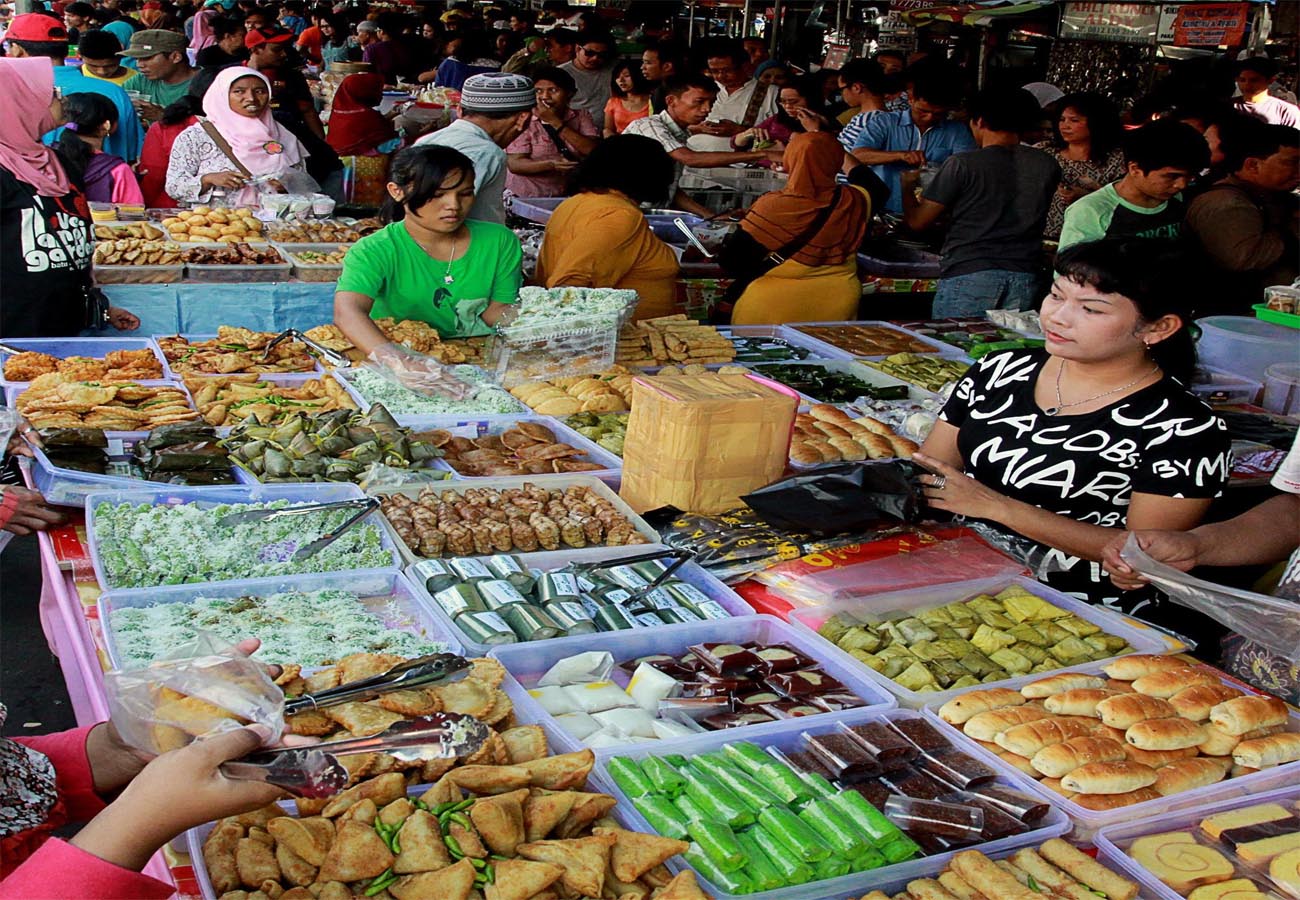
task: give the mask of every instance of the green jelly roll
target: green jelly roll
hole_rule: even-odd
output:
[[[728,872],[739,872],[745,867],[745,855],[734,833],[730,827],[721,822],[707,819],[693,819],[687,824],[690,837],[711,860],[722,870]]]
[[[686,794],[703,809],[709,812],[709,818],[725,822],[733,828],[738,828],[755,822],[755,815],[740,797],[713,777],[698,770],[691,770],[691,774],[686,783]]]
[[[745,856],[744,872],[753,886],[760,891],[784,887],[786,882],[758,843],[751,830],[736,835]]]
[[[748,742],[739,742],[726,745],[723,749],[726,756],[748,774],[757,775],[760,769],[772,762],[772,758],[756,745]]]
[[[752,893],[753,889],[742,871],[728,872],[721,869],[706,855],[698,845],[694,844],[682,856],[706,880],[729,894],[737,894]]]
[[[868,848],[863,855],[851,858],[849,862],[854,872],[866,871],[882,867],[896,861],[886,859],[882,852]]]
[[[731,764],[723,757],[708,755],[694,758],[691,764],[696,771],[702,771],[712,776],[739,796],[753,812],[757,813],[770,806],[785,803],[783,799]]]
[[[714,817],[713,813],[698,804],[687,794],[683,794],[672,801],[687,823],[696,820],[726,821]]]
[[[640,768],[644,775],[649,779],[655,790],[671,799],[680,795],[686,787],[686,779],[665,759],[648,755],[640,761]]]
[[[614,757],[607,762],[607,769],[610,775],[619,787],[629,798],[633,799],[655,793],[655,786],[636,761],[623,757]]]
[[[800,884],[812,881],[814,877],[812,869],[798,858],[795,853],[760,824],[744,831],[743,835],[752,838],[778,873],[788,885]]]
[[[828,858],[831,854],[820,836],[785,806],[765,809],[759,816],[759,823],[805,862],[816,863]]]
[[[814,800],[808,804],[798,813],[798,817],[824,839],[827,844],[837,854],[847,858],[855,858],[865,853],[870,847],[869,843],[846,818],[840,816],[827,800]]]
[[[914,858],[921,855],[921,848],[914,840],[905,834],[900,833],[898,837],[880,846],[879,850],[888,865]]]
[[[800,775],[808,787],[813,799],[831,799],[842,792],[821,774],[806,772]]]
[[[671,801],[654,794],[632,799],[633,806],[642,814],[653,829],[661,835],[683,841],[688,835],[687,821]]]
[[[872,845],[879,848],[903,836],[901,829],[886,817],[860,794],[855,791],[843,791],[830,800],[832,806],[837,808],[863,832],[867,835]]]
[[[814,865],[814,876],[817,881],[840,877],[852,871],[852,867],[849,862],[837,856],[833,856]]]

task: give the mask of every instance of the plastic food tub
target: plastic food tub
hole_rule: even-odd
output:
[[[1266,867],[1254,868],[1238,859],[1232,850],[1201,832],[1199,825],[1204,819],[1221,812],[1268,803],[1277,803],[1290,810],[1294,816],[1300,812],[1294,805],[1300,798],[1300,788],[1291,785],[1263,791],[1256,787],[1233,799],[1178,812],[1155,816],[1124,824],[1118,824],[1102,829],[1097,836],[1098,859],[1127,872],[1143,886],[1143,895],[1161,900],[1183,900],[1184,896],[1169,887],[1128,853],[1133,841],[1143,836],[1173,832],[1192,833],[1198,844],[1215,848],[1235,866],[1234,878],[1247,878],[1259,883],[1270,884]],[[1285,894],[1287,889],[1283,888],[1278,892]]]
[[[883,885],[904,884],[915,879],[935,876],[943,871],[958,850],[834,878],[772,890],[742,895],[732,895],[713,885],[697,872],[705,891],[722,900],[740,896],[754,900],[826,900],[833,897],[859,897]],[[650,756],[678,754],[688,758],[694,754],[716,750],[737,740],[747,740],[765,747],[773,746],[784,751],[803,747],[801,732],[820,734],[833,730],[832,722],[809,726],[807,718],[782,723],[780,728],[761,733],[747,730],[744,736],[723,732],[712,732],[662,746],[648,743],[624,749],[618,756],[638,760]],[[1045,841],[1069,832],[1069,821],[1059,809],[1051,808],[1035,830],[972,847],[991,856],[1026,847],[1036,847]],[[596,770],[632,824],[631,829],[655,833],[653,829],[609,776],[606,767],[608,757],[598,751]],[[848,724],[918,718],[918,713],[904,710],[852,711],[842,713],[840,720]],[[998,761],[996,784],[1025,792],[1027,780]],[[676,871],[688,867],[684,860],[676,859],[667,865]],[[966,746],[953,742],[957,749],[967,750]]]
[[[1194,378],[1194,382],[1188,389],[1206,403],[1219,404],[1254,403],[1257,399],[1262,386],[1259,382],[1222,370],[1206,366],[1198,366]]]
[[[514,413],[478,412],[459,412],[442,415],[428,412],[415,414],[403,414],[393,413],[395,419],[402,425],[418,421],[427,422],[433,420],[461,420],[503,418],[517,414],[528,415],[534,414],[529,408],[515,398],[510,398],[519,407]],[[355,400],[361,410],[368,411],[373,401],[355,387],[352,380],[357,368],[330,370],[333,376]],[[480,366],[470,366],[483,374],[485,384],[492,384],[490,376]]]
[[[296,255],[304,251],[326,253],[336,252],[342,247],[350,250],[353,245],[349,243],[283,243],[272,241],[273,245],[286,257],[292,266],[292,276],[303,282],[319,282],[323,283],[336,282],[342,274],[342,263],[336,264],[329,263],[325,264],[304,262]]]
[[[364,498],[364,494],[357,485],[337,483],[291,484],[212,486],[195,487],[170,485],[147,485],[137,489],[89,494],[86,499],[86,529],[88,546],[97,580],[102,590],[107,591],[115,587],[107,582],[95,531],[97,506],[102,503],[149,506],[193,503],[205,508],[231,504],[288,500],[291,504],[312,503],[327,503]],[[367,524],[380,524],[382,546],[392,558],[392,565],[373,569],[344,570],[369,574],[401,569],[401,559],[393,536],[381,516],[373,516]]]
[[[1276,363],[1267,367],[1264,374],[1265,379],[1262,406],[1270,411],[1289,416],[1297,415],[1300,411],[1300,363]]]
[[[160,378],[168,378],[166,362],[159,348],[153,340],[145,338],[93,338],[69,337],[65,338],[22,338],[6,339],[3,344],[17,350],[44,353],[61,359],[77,356],[104,359],[109,352],[117,350],[150,350],[158,360],[164,374]],[[0,386],[9,387],[17,385],[25,387],[29,382],[9,380],[2,375],[4,362],[13,354],[0,349]]]
[[[1091,843],[1098,830],[1109,826],[1175,810],[1194,808],[1201,809],[1207,804],[1295,781],[1300,775],[1300,762],[1293,762],[1254,773],[1224,780],[1208,786],[1108,811],[1091,811],[1082,807],[1033,779],[1020,776],[1036,792],[1064,811],[1074,823],[1070,841],[1079,844]],[[923,711],[945,734],[960,739],[986,762],[1002,761],[938,717],[937,712],[943,701],[938,694]],[[1000,682],[998,686],[1017,689],[1028,683],[1046,677],[1052,673],[1041,673]],[[1067,671],[1091,674],[1102,674],[1106,661],[1068,667]],[[1264,695],[1222,673],[1218,673],[1224,685],[1256,694]],[[1300,731],[1300,712],[1292,708],[1286,731]],[[978,690],[994,685],[981,685]]]
[[[813,360],[744,364],[759,376],[783,385],[768,373],[768,366],[777,366],[819,367],[827,371],[850,375],[869,385],[882,388],[902,387],[907,389],[907,398],[911,400],[924,400],[934,398],[935,394],[856,361],[844,359],[831,359],[827,360]],[[834,405],[842,405],[853,401],[826,401],[800,393],[802,408],[812,404],[830,403]]]
[[[674,573],[674,577],[696,587],[710,599],[717,601],[733,618],[752,617],[754,610],[732,590],[701,567],[692,562],[685,564]],[[517,555],[528,563],[529,567],[548,572],[576,562],[591,562],[628,556],[628,547],[600,547]],[[480,655],[489,655],[496,645],[481,644],[467,637],[429,594],[414,567],[407,567],[408,576],[444,629],[452,631],[466,649]],[[600,637],[602,645],[621,634],[646,634],[650,629],[639,628],[628,632],[606,632],[499,646],[536,648],[543,645],[549,648],[559,645],[567,649],[560,656],[581,652],[584,646],[590,646],[593,640]],[[636,550],[648,552],[663,548],[656,545],[644,545]],[[548,715],[537,706],[537,717]],[[566,733],[560,732],[569,743],[574,742]],[[520,692],[524,699],[533,702],[524,692]],[[582,746],[574,743],[575,750]],[[662,630],[655,628],[656,635]]]
[[[805,331],[805,327],[868,326],[898,332],[934,349],[928,350],[896,351],[920,353],[932,352],[947,358],[960,359],[966,358],[966,353],[962,349],[914,332],[889,322],[880,320],[866,320],[862,321],[823,321],[791,323],[782,327],[820,345],[825,350],[835,351],[840,358],[846,354],[852,358],[876,360],[886,358],[889,354],[859,356],[838,346]]]
[[[583,456],[576,459],[596,464],[601,468],[580,473],[597,478],[616,488],[621,479],[622,459],[616,456],[554,418],[541,416],[525,416],[521,417],[494,417],[477,420],[462,420],[454,424],[423,424],[418,428],[411,426],[416,431],[432,428],[442,428],[458,436],[474,438],[500,434],[522,421],[538,423],[552,431],[558,442],[567,444],[583,451]],[[440,460],[440,464],[451,471],[453,479],[460,480],[477,481],[489,476],[474,476],[461,473],[445,460]]]
[[[55,466],[40,447],[32,447],[34,457],[30,469],[34,488],[41,493],[48,503],[83,508],[87,496],[93,493],[116,490],[123,491],[135,490],[155,483],[145,479],[124,475],[104,475]],[[106,432],[111,456],[128,456],[135,442],[146,438],[149,432]]]
[[[266,245],[284,261],[278,264],[235,265],[231,264],[186,264],[188,279],[193,282],[226,284],[275,282],[288,281],[290,277],[291,265],[278,248],[270,244]]]
[[[184,263],[168,265],[101,265],[97,264],[93,266],[93,279],[98,284],[155,284],[178,283],[183,280],[185,269]]]
[[[1256,312],[1256,318],[1262,321],[1284,326],[1293,329],[1300,329],[1300,314],[1288,312],[1271,308],[1265,304],[1255,304],[1253,308]]]
[[[1294,331],[1283,326],[1252,318],[1236,316],[1214,316],[1196,320],[1203,332],[1196,346],[1201,364],[1227,371],[1255,381],[1263,381],[1266,368],[1273,363],[1295,361],[1297,357],[1297,345]]]
[[[1106,633],[1126,639],[1136,652],[1161,655],[1180,651],[1184,646],[1153,629],[1147,628],[1100,607],[1074,599],[1028,577],[998,576],[984,579],[954,582],[923,588],[863,597],[850,601],[831,602],[828,606],[795,608],[790,615],[790,623],[815,633],[834,612],[850,612],[867,621],[882,621],[901,618],[936,607],[969,599],[981,594],[995,594],[1016,584],[1052,604],[1099,626]],[[932,693],[918,693],[902,686],[864,664],[859,664],[867,675],[899,698],[900,706],[916,710],[927,705],[937,705],[972,688],[961,688]],[[1052,673],[1044,672],[1021,678],[1011,678],[985,684],[979,687],[1009,686],[1044,677]],[[1076,670],[1080,665],[1063,665],[1051,671]],[[826,645],[835,645],[817,635]]]
[[[261,377],[272,377],[284,383],[309,380],[322,377],[327,377],[321,363],[313,356],[313,368],[304,372],[275,372],[257,373]],[[164,358],[164,367],[167,379],[181,381],[185,378],[223,377],[229,375],[254,373],[205,373],[201,372],[183,373],[175,371],[160,349],[158,354]],[[179,335],[192,343],[208,341],[214,341],[219,337],[216,333],[198,334],[182,333]],[[155,335],[154,340],[167,337],[172,337],[176,335]]]
[[[775,363],[796,362],[812,362],[829,359],[852,359],[853,355],[836,347],[832,347],[801,332],[782,325],[727,325],[718,329],[724,337],[748,338],[752,340],[762,340],[766,338],[772,338],[783,341],[793,347],[798,347],[809,352],[808,360],[782,359],[754,360],[748,363],[739,362],[734,365],[759,365],[765,362]]]
[[[731,620],[719,620],[600,634],[598,643],[592,640],[595,635],[580,635],[546,641],[500,645],[490,648],[490,655],[500,660],[514,680],[505,687],[517,709],[526,710],[529,717],[537,721],[554,718],[527,692],[557,661],[595,647],[613,654],[616,667],[610,678],[625,689],[630,678],[617,665],[650,654],[684,655],[692,644],[717,642],[784,644],[816,658],[824,670],[867,703],[864,707],[718,731],[702,731],[696,736],[666,740],[644,740],[620,747],[596,749],[597,756],[625,756],[630,747],[664,753],[705,735],[728,735],[734,740],[754,740],[790,727],[792,720],[812,729],[850,715],[860,716],[895,707],[895,699],[857,672],[850,657],[840,651],[828,652],[788,625],[770,616],[754,615],[750,612]],[[690,572],[686,579],[726,605],[710,588],[709,581],[722,585],[691,563],[678,572]],[[556,723],[562,745],[575,751],[587,746],[566,732]]]
[[[632,525],[635,530],[653,544],[659,543],[659,535],[607,485],[599,479],[585,475],[544,475],[441,482],[433,487],[440,493],[450,491],[458,494],[468,490],[489,488],[497,490],[518,489],[527,483],[552,491],[562,491],[572,486],[584,486],[611,503]],[[405,564],[415,563],[425,558],[411,550],[384,519],[385,525]],[[415,498],[427,485],[412,485],[392,490],[372,491],[371,495],[381,497],[402,494]],[[532,565],[532,560],[545,558],[545,552],[514,554]],[[642,545],[633,546],[613,548],[626,553],[640,552]],[[549,551],[550,553],[567,552],[580,552],[570,548],[566,551]]]

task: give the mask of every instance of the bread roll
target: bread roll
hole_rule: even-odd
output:
[[[842,427],[853,422],[853,419],[837,407],[827,404],[814,404],[808,409],[811,417],[824,422],[828,422]]]
[[[823,462],[822,454],[814,447],[805,440],[792,440],[789,454],[792,461],[804,465],[817,465]]]
[[[1063,787],[1059,778],[1044,778],[1039,781],[1041,785],[1050,789],[1064,797],[1069,798],[1073,797],[1076,792],[1070,791]]]
[[[892,429],[877,419],[867,416],[851,420],[874,433],[885,436],[893,433]]]
[[[1152,787],[1145,787],[1127,793],[1119,794],[1086,794],[1078,793],[1068,799],[1086,809],[1093,811],[1106,811],[1121,808],[1159,798],[1160,794]]]
[[[1207,720],[1213,707],[1227,700],[1240,696],[1242,692],[1217,682],[1216,684],[1203,684],[1187,687],[1168,698],[1181,717],[1197,721]]]
[[[1237,778],[1256,773],[1262,770],[1255,768],[1243,766],[1234,763],[1228,775],[1232,778]]]
[[[1195,747],[1185,748],[1175,750],[1153,751],[1144,750],[1129,744],[1125,741],[1124,746],[1127,756],[1131,760],[1157,769],[1177,761],[1197,756],[1199,750]]]
[[[891,435],[886,438],[891,446],[894,455],[899,458],[906,459],[911,459],[914,454],[919,451],[920,445],[908,438],[898,435]]]
[[[1226,733],[1234,735],[1243,735],[1247,732],[1262,728],[1286,724],[1288,720],[1288,708],[1285,702],[1278,698],[1269,696],[1242,696],[1225,701],[1212,708],[1209,718],[1211,723]]]
[[[1131,726],[1126,732],[1126,741],[1144,750],[1176,750],[1200,745],[1207,737],[1205,727],[1189,720],[1178,718],[1167,718],[1163,719],[1150,719]]]
[[[889,440],[885,437],[878,434],[869,433],[856,435],[855,440],[864,447],[870,459],[886,459],[894,457],[894,450]]]
[[[1206,737],[1197,747],[1198,751],[1206,756],[1221,757],[1230,755],[1243,738],[1238,736],[1230,735],[1211,724],[1204,725]]]
[[[1098,702],[1097,711],[1103,723],[1108,726],[1125,730],[1135,724],[1149,719],[1174,718],[1178,715],[1176,710],[1168,701],[1139,694],[1124,694]]]
[[[1222,758],[1193,757],[1176,761],[1155,770],[1157,777],[1154,787],[1161,796],[1168,796],[1216,783],[1224,778],[1229,768]]]
[[[965,722],[963,730],[966,735],[979,741],[994,741],[998,734],[1010,728],[1049,717],[1049,713],[1037,707],[1019,706],[992,710],[975,715]]]
[[[839,451],[845,461],[859,461],[864,460],[868,457],[865,450],[859,443],[848,437],[829,436],[826,440]],[[826,425],[830,423],[820,423]]]
[[[987,711],[1004,707],[1021,705],[1025,703],[1025,699],[1019,692],[1005,688],[975,689],[945,702],[939,709],[940,719],[955,725],[961,725],[974,716]]]
[[[1199,685],[1221,685],[1220,679],[1206,669],[1199,666],[1184,666],[1144,676],[1133,681],[1134,691],[1145,695],[1159,697],[1167,699],[1187,687]]]
[[[850,437],[850,433],[845,429],[831,422],[815,421],[812,426],[819,432],[827,438],[846,438]],[[812,434],[813,437],[817,437],[817,434]]]
[[[936,880],[926,878],[913,880],[907,884],[907,891],[914,900],[959,900]]]
[[[1126,743],[1125,738],[1125,730],[1108,726],[1097,720],[1093,720],[1095,723],[1089,733],[1093,736],[1109,738],[1122,744]]]
[[[1061,778],[1081,766],[1093,763],[1126,761],[1127,757],[1124,745],[1110,739],[1084,736],[1043,748],[1031,760],[1031,765],[1039,772],[1048,777]]]
[[[1013,753],[1030,758],[1045,747],[1088,734],[1089,728],[1086,721],[1061,717],[1054,717],[1031,722],[1013,727],[997,735],[994,740],[998,745]]]
[[[1118,696],[1116,692],[1102,688],[1084,688],[1069,690],[1047,697],[1045,703],[1046,710],[1055,714],[1080,716],[1098,718],[1097,704],[1109,697]]]
[[[1024,685],[1021,689],[1022,695],[1030,699],[1049,697],[1069,690],[1104,687],[1106,680],[1097,676],[1068,672],[1052,675]]]
[[[1107,680],[1106,688],[1118,693],[1134,692],[1131,682],[1111,678]]]
[[[1186,663],[1173,657],[1152,655],[1133,654],[1121,657],[1106,665],[1103,669],[1107,675],[1114,679],[1131,682],[1146,675],[1171,669],[1185,667]]]
[[[1062,786],[1068,790],[1089,794],[1123,794],[1154,785],[1157,780],[1157,772],[1149,767],[1127,760],[1111,762],[1098,762],[1082,765],[1061,778]]]
[[[1283,764],[1300,760],[1300,733],[1286,732],[1264,737],[1241,741],[1233,751],[1233,760],[1237,765],[1256,769]]]
[[[1031,778],[1039,778],[1040,774],[1031,764],[1031,759],[1007,751],[999,748],[996,754],[1003,762]]]

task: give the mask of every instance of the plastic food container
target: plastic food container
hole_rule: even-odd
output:
[[[1281,362],[1294,362],[1297,354],[1296,337],[1293,331],[1281,325],[1246,317],[1232,316],[1213,316],[1196,320],[1203,331],[1196,347],[1201,364],[1227,371],[1254,380],[1263,381],[1265,371],[1270,364]]]
[[[277,247],[268,243],[267,247],[274,251],[284,262],[277,264],[259,265],[201,264],[186,263],[188,279],[193,282],[230,284],[241,283],[257,283],[289,281],[291,266]]]
[[[1295,781],[1300,775],[1300,761],[1238,777],[1226,779],[1212,785],[1108,811],[1091,811],[1082,807],[1033,779],[1020,776],[1038,795],[1045,797],[1066,813],[1074,824],[1070,840],[1076,844],[1091,843],[1096,832],[1105,827],[1175,810],[1194,808],[1201,809],[1207,804]],[[947,736],[955,736],[965,742],[972,752],[988,763],[1000,760],[940,718],[936,712],[946,698],[933,694],[935,699],[925,707],[924,712]],[[998,686],[1015,689],[1052,673],[1041,673],[1000,682]],[[1069,667],[1067,671],[1101,675],[1105,661]],[[1220,672],[1222,684],[1252,693],[1262,694]],[[1286,731],[1300,731],[1300,712],[1292,708]],[[981,685],[979,689],[994,685]]]
[[[177,283],[182,282],[185,268],[184,263],[174,265],[147,265],[141,266],[95,265],[93,269],[93,276],[96,284],[154,284]]]
[[[935,394],[854,360],[838,358],[838,359],[759,363],[750,363],[744,364],[759,376],[776,381],[769,373],[769,366],[783,366],[818,367],[827,371],[848,374],[871,386],[886,388],[902,387],[907,389],[907,398],[911,400],[924,400],[934,398]],[[852,400],[826,401],[800,393],[802,408],[812,404],[830,403],[834,405],[842,405]]]
[[[1297,415],[1300,411],[1300,363],[1276,363],[1267,367],[1264,374],[1264,391],[1262,403],[1263,407],[1273,412],[1289,416]]]
[[[795,608],[789,616],[792,624],[815,633],[834,612],[848,612],[868,621],[881,621],[897,619],[936,607],[969,599],[983,593],[995,594],[1009,587],[1017,585],[1052,604],[1099,626],[1106,633],[1123,638],[1139,653],[1163,655],[1181,650],[1183,645],[1155,631],[1102,608],[1074,599],[1028,577],[998,577],[956,582],[917,589],[837,601],[831,598],[828,606]],[[866,675],[899,698],[900,707],[916,709],[929,705],[936,706],[973,688],[961,688],[933,693],[916,693],[864,665],[860,664]],[[1048,676],[1050,671],[1019,678],[1010,678],[980,686],[1013,686]],[[1078,670],[1082,665],[1061,665],[1052,671]],[[827,646],[835,645],[817,635]]]
[[[659,535],[608,486],[598,479],[587,475],[540,475],[519,477],[475,479],[470,481],[439,482],[435,488],[439,493],[450,491],[458,494],[468,490],[488,488],[499,490],[522,488],[525,482],[550,491],[562,491],[572,486],[584,486],[611,503],[632,525],[635,530],[653,544],[659,543]],[[414,553],[384,521],[405,564],[415,563],[424,558]],[[399,493],[415,498],[426,485],[413,485],[394,490],[375,491],[370,494],[381,498]],[[639,552],[643,545],[614,547],[623,554]],[[515,554],[525,561],[543,558],[544,553]],[[555,553],[565,551],[549,551]]]
[[[779,325],[753,325],[751,326],[725,326],[717,328],[724,336],[759,340],[766,339],[776,339],[792,346],[808,350],[810,354],[806,361],[831,360],[852,360],[851,354],[825,344],[798,331]],[[734,363],[739,365],[756,364],[763,362],[780,363],[802,361],[777,358],[769,360]]]
[[[692,644],[715,642],[785,644],[817,659],[821,668],[866,702],[865,706],[850,710],[717,731],[702,731],[694,737],[665,740],[649,740],[614,748],[595,749],[597,757],[626,756],[632,746],[650,752],[680,752],[676,749],[705,735],[728,735],[734,740],[761,741],[761,735],[777,733],[796,722],[812,730],[852,714],[859,716],[895,707],[895,699],[859,673],[848,655],[836,650],[831,652],[776,618],[754,614],[734,593],[731,600],[746,611],[739,618],[562,638],[547,641],[498,645],[489,649],[515,679],[505,687],[517,709],[526,711],[528,717],[537,721],[554,720],[528,692],[552,665],[562,659],[594,648],[612,653],[617,666],[610,678],[625,689],[629,678],[617,665],[650,654],[684,655]],[[727,606],[719,588],[731,592],[695,564],[687,564],[677,573]],[[580,750],[586,745],[557,726],[560,741],[567,749]]]
[[[407,419],[408,426],[417,431],[439,428],[451,431],[453,435],[474,438],[500,434],[510,429],[519,422],[534,422],[547,428],[553,432],[558,442],[567,444],[583,451],[583,456],[576,459],[598,465],[602,468],[579,473],[597,478],[616,488],[621,480],[622,459],[553,418],[540,416],[522,417],[487,417],[477,420],[460,420],[454,423],[433,418],[423,420]],[[452,464],[440,459],[440,465],[451,471],[453,479],[460,480],[477,481],[489,476],[477,476],[462,474]],[[420,420],[419,426],[408,424]]]
[[[867,326],[885,329],[906,335],[916,341],[934,348],[929,351],[924,350],[898,351],[920,353],[933,352],[945,358],[967,359],[965,351],[958,347],[941,342],[886,321],[874,320],[864,321],[826,321],[791,323],[781,327],[796,332],[826,349],[833,350],[841,357],[846,354],[852,358],[878,360],[892,354],[883,354],[860,357],[808,332],[804,331],[805,327]]]
[[[259,373],[259,380],[263,377],[270,378],[283,383],[299,382],[327,376],[320,362],[313,357],[313,368],[305,372],[273,372]],[[183,373],[175,371],[160,349],[158,354],[164,358],[165,378],[181,382],[185,377],[197,378],[210,377],[225,377],[229,375],[248,374],[252,373],[213,373],[197,372]],[[218,334],[214,333],[200,334],[184,333],[179,335],[192,343],[217,340]],[[175,335],[154,335],[154,341],[166,337],[171,337]],[[369,405],[361,405],[364,410]],[[259,351],[247,351],[254,354]]]
[[[228,504],[263,502],[286,500],[292,503],[326,503],[364,498],[364,494],[357,485],[337,483],[318,484],[205,486],[149,485],[135,489],[88,494],[86,498],[86,524],[87,542],[96,576],[101,589],[108,591],[115,586],[108,584],[95,531],[97,506],[102,503],[144,505],[175,505],[191,503],[207,508]],[[366,523],[380,525],[382,547],[391,555],[392,565],[374,569],[347,570],[369,574],[400,569],[402,565],[395,539],[381,516],[372,515]]]
[[[23,338],[5,339],[3,344],[16,350],[44,353],[61,359],[77,356],[105,359],[108,353],[117,350],[138,350],[147,349],[153,352],[163,370],[162,380],[168,378],[166,362],[159,348],[153,340],[145,338],[93,338],[70,337],[66,338]],[[3,365],[12,354],[0,349],[0,387],[27,386],[30,382],[9,380],[3,376]],[[143,383],[153,383],[152,379]]]
[[[87,495],[104,491],[128,491],[154,484],[146,479],[123,475],[104,475],[59,467],[53,464],[41,448],[33,447],[34,458],[30,468],[34,488],[42,494],[48,503],[83,508]],[[111,456],[124,456],[129,454],[135,442],[146,438],[149,432],[105,432],[109,442],[109,451]]]
[[[958,850],[830,879],[773,890],[734,896],[713,885],[700,875],[703,889],[720,900],[741,896],[752,900],[824,900],[843,897],[858,898],[876,888],[886,885],[905,885],[908,881],[937,875],[945,869]],[[712,732],[661,747],[651,742],[624,749],[618,756],[637,760],[650,756],[677,754],[689,757],[696,753],[712,751],[737,740],[748,740],[765,747],[773,746],[784,751],[798,749],[805,745],[800,735],[804,730],[817,735],[833,730],[830,722],[809,727],[805,718],[782,723],[781,728],[762,733],[747,731],[744,736],[721,732]],[[1059,809],[1051,808],[1035,829],[1026,833],[980,844],[972,848],[991,856],[1026,847],[1033,847],[1069,831],[1069,822]],[[606,769],[607,757],[598,751],[596,770],[631,822],[630,829],[654,833],[653,829],[609,776]],[[852,711],[841,714],[840,720],[848,724],[918,718],[918,713],[904,710]],[[1026,779],[999,763],[996,784],[1024,791]],[[675,872],[685,868],[687,864],[679,858],[668,864]],[[965,746],[957,744],[958,749],[967,750]]]
[[[388,627],[410,632],[430,640],[449,644],[449,652],[460,652],[463,648],[457,632],[446,628],[429,610],[423,597],[400,572],[391,571],[375,573],[304,575],[234,581],[216,585],[181,585],[139,590],[117,590],[102,594],[97,605],[104,638],[105,651],[113,668],[121,668],[123,661],[112,616],[114,609],[146,607],[175,603],[188,603],[201,598],[238,598],[246,596],[264,596],[293,591],[309,592],[330,589],[349,591],[360,598],[369,613],[378,618]]]
[[[273,245],[286,257],[292,266],[292,276],[303,282],[318,282],[323,283],[336,282],[342,274],[342,264],[330,264],[304,262],[297,256],[304,251],[326,253],[337,252],[342,246],[350,250],[353,245],[348,243],[282,243],[273,241]]]
[[[446,415],[430,413],[411,414],[393,413],[394,418],[401,424],[405,425],[414,422],[451,421],[468,421],[472,419],[487,419],[513,417],[517,418],[514,413],[490,413],[460,412]],[[373,402],[352,383],[357,369],[331,369],[332,376],[340,382],[362,411],[368,411]],[[518,406],[517,414],[529,415],[533,411],[511,396],[512,401]],[[493,384],[490,377],[485,371],[483,375],[485,385]],[[480,366],[470,366],[479,372],[484,372]]]
[[[1182,832],[1194,835],[1198,844],[1216,848],[1235,868],[1233,878],[1246,878],[1271,887],[1266,867],[1254,868],[1242,864],[1232,850],[1201,832],[1199,825],[1206,818],[1226,811],[1269,803],[1277,803],[1289,809],[1293,814],[1300,813],[1293,805],[1300,796],[1300,789],[1293,785],[1262,791],[1257,787],[1240,792],[1238,797],[1180,812],[1154,816],[1129,823],[1110,826],[1101,830],[1096,837],[1098,859],[1129,874],[1143,886],[1143,895],[1161,900],[1183,900],[1184,895],[1173,890],[1127,853],[1133,841],[1140,837],[1171,832]]]
[[[1194,381],[1189,390],[1207,403],[1220,404],[1254,403],[1258,397],[1262,386],[1259,382],[1223,370],[1205,366],[1198,366],[1195,374]]]

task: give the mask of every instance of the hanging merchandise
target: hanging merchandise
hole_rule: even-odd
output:
[[[1114,43],[1092,40],[1062,40],[1055,42],[1050,55],[1046,80],[1067,93],[1094,91],[1102,94],[1122,107],[1129,106],[1137,98],[1145,94],[1147,78],[1155,57],[1155,46],[1150,44]]]

